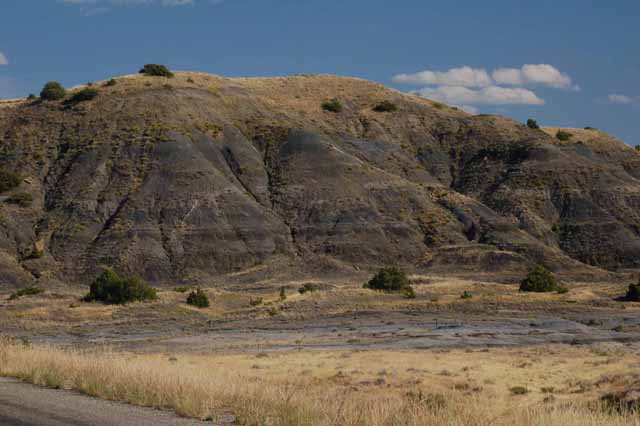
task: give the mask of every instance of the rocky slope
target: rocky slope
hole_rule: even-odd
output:
[[[592,271],[637,267],[640,256],[640,155],[632,148],[596,130],[574,130],[570,141],[561,142],[551,135],[499,116],[475,116],[367,81],[329,76],[298,76],[277,78],[229,79],[198,73],[179,73],[171,79],[135,75],[119,78],[116,86],[93,85],[100,91],[96,99],[75,105],[62,102],[16,102],[0,104],[0,170],[17,171],[23,179],[19,187],[0,194],[0,286],[20,286],[36,280],[58,280],[65,283],[87,283],[106,265],[126,273],[136,273],[157,284],[210,282],[214,277],[265,268],[280,271],[345,271],[393,263],[437,271],[520,271],[537,262],[554,269]],[[322,110],[321,102],[336,97],[345,107],[338,113]],[[397,112],[377,112],[373,109],[382,100],[396,104]],[[17,204],[15,194],[30,193],[34,202]]]

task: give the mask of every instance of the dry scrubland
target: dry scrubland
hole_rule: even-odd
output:
[[[205,321],[257,320],[273,318],[293,321],[364,312],[430,312],[444,315],[471,314],[483,315],[498,310],[520,310],[526,315],[546,312],[560,314],[570,311],[581,312],[613,309],[634,312],[640,310],[640,304],[623,302],[616,299],[625,294],[628,284],[605,282],[573,282],[566,284],[570,291],[566,294],[548,293],[523,293],[518,291],[518,284],[503,284],[485,280],[479,275],[475,280],[459,278],[414,275],[410,277],[418,297],[410,300],[399,294],[386,294],[363,289],[362,284],[367,278],[354,279],[347,282],[310,280],[253,283],[253,288],[246,285],[210,288],[204,288],[211,301],[211,307],[199,309],[184,304],[187,294],[167,289],[159,291],[157,301],[150,303],[135,303],[123,306],[82,303],[78,301],[87,291],[66,288],[50,289],[39,295],[8,301],[9,293],[0,294],[0,322],[5,330],[55,335],[64,331],[72,333],[110,326],[123,328],[124,332],[145,326],[161,328],[169,323],[196,329]],[[301,294],[297,291],[305,282],[320,285],[322,290]],[[285,288],[287,298],[283,302],[279,296],[280,288]],[[460,299],[464,291],[474,296],[468,300]],[[263,301],[254,307],[251,302],[259,299]]]
[[[640,367],[639,354],[619,344],[590,347],[551,346],[521,349],[461,350],[451,351],[291,352],[278,354],[194,356],[167,354],[141,355],[98,349],[87,351],[28,345],[5,338],[0,345],[0,374],[55,388],[74,389],[90,395],[141,405],[175,410],[182,415],[214,420],[225,413],[232,412],[241,425],[299,426],[304,425],[378,426],[387,425],[510,425],[554,425],[573,426],[640,425],[638,415],[611,413],[594,403],[602,392],[612,390],[632,379],[631,372]],[[524,395],[514,394],[511,388],[521,386],[528,390]]]
[[[639,304],[616,301],[626,287],[620,283],[568,283],[568,294],[522,294],[516,284],[430,276],[412,276],[417,298],[409,300],[397,294],[387,294],[361,289],[362,280],[322,283],[322,290],[301,294],[296,291],[305,281],[255,283],[251,286],[205,289],[212,303],[208,309],[197,309],[184,304],[187,294],[168,289],[160,291],[158,301],[120,306],[80,303],[81,290],[47,289],[43,294],[7,301],[8,294],[0,296],[0,323],[15,336],[76,336],[95,336],[106,329],[118,331],[123,338],[136,331],[155,329],[160,333],[132,348],[83,344],[83,348],[39,344],[8,337],[0,340],[0,374],[51,387],[75,390],[102,398],[173,410],[184,416],[215,420],[233,414],[240,425],[267,426],[428,426],[549,425],[576,426],[640,425],[638,414],[612,412],[598,404],[603,394],[634,388],[640,380],[636,372],[640,370],[640,345],[604,342],[578,346],[551,344],[530,347],[414,350],[355,350],[309,349],[307,340],[296,349],[255,352],[254,340],[213,353],[185,343],[165,347],[163,337],[186,335],[195,344],[210,332],[206,324],[220,323],[222,327],[257,327],[306,321],[316,325],[337,315],[377,312],[385,321],[397,312],[494,318],[495,312],[509,311],[514,316],[559,315],[568,312],[637,312]],[[280,287],[286,287],[286,300],[279,299]],[[460,298],[465,290],[473,295],[472,300]],[[250,302],[262,298],[260,306]]]

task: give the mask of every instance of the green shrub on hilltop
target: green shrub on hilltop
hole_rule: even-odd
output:
[[[550,292],[557,291],[561,289],[557,281],[552,273],[542,265],[536,265],[521,282],[520,287],[520,291],[527,292]]]
[[[386,268],[382,268],[371,280],[364,284],[364,288],[373,290],[389,292],[402,292],[411,287],[407,276],[403,271],[396,267],[388,267]]]
[[[136,277],[123,278],[113,271],[109,269],[101,274],[90,286],[90,292],[82,299],[86,302],[94,302],[98,301],[107,304],[125,304],[130,302],[155,300],[157,296],[156,290],[141,279]]]
[[[98,91],[96,89],[87,87],[88,88],[83,89],[78,92],[74,93],[69,102],[74,104],[92,100],[98,95]]]
[[[540,128],[536,120],[532,119],[528,119],[526,125],[531,129],[538,129]]]
[[[148,76],[153,76],[166,77],[170,78],[174,76],[174,75],[166,66],[158,64],[146,64],[139,72]]]
[[[47,101],[53,101],[63,99],[66,95],[66,91],[60,83],[53,81],[50,82],[46,83],[42,90],[40,94],[41,99]]]
[[[206,308],[210,306],[209,299],[207,295],[202,289],[198,288],[197,290],[191,292],[187,298],[186,303],[193,306],[200,308]]]
[[[6,170],[0,168],[0,193],[13,189],[18,187],[22,181],[22,177],[18,174],[12,171]]]
[[[567,131],[559,130],[556,134],[556,138],[561,141],[567,141],[571,139],[573,135]]]

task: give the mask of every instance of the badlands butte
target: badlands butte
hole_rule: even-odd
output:
[[[483,272],[521,278],[535,263],[567,277],[604,279],[640,266],[640,152],[596,129],[565,129],[573,135],[566,141],[558,140],[555,129],[532,129],[514,120],[492,115],[470,115],[458,109],[360,79],[321,75],[301,75],[271,78],[224,78],[209,74],[181,72],[170,78],[133,75],[116,78],[117,85],[93,84],[99,95],[84,103],[25,101],[0,102],[0,170],[19,173],[20,185],[0,194],[0,285],[5,291],[38,283],[45,286],[89,284],[106,267],[143,278],[156,286],[207,285],[228,280],[252,280],[268,276],[338,276],[368,272],[393,263],[415,273],[472,274]],[[331,112],[321,106],[328,99],[337,99],[343,108]],[[382,101],[395,107],[380,112]]]

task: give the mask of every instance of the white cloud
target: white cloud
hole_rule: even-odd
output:
[[[473,106],[469,105],[457,105],[457,107],[466,112],[471,114],[476,115],[479,113],[479,109]]]
[[[545,101],[537,96],[534,92],[523,88],[507,88],[495,86],[490,86],[476,90],[460,86],[442,86],[434,88],[424,88],[414,92],[424,97],[441,101],[449,104],[466,105],[477,105],[481,104],[490,105],[544,105]]]
[[[7,58],[1,51],[0,53],[0,66],[3,65],[9,65],[7,64],[9,63]]]
[[[620,94],[613,94],[609,95],[608,99],[610,103],[623,104],[629,104],[635,102],[635,99],[629,96]]]
[[[572,85],[572,80],[566,73],[562,73],[556,68],[548,64],[539,64],[535,65],[527,64],[518,69],[514,68],[502,68],[495,70],[492,74],[493,79],[499,84],[515,86],[538,85],[542,85],[562,89],[567,89],[572,88],[579,91],[579,86]]]
[[[423,85],[455,86],[470,87],[486,87],[492,85],[493,81],[485,69],[475,69],[468,66],[464,66],[459,68],[454,68],[444,72],[424,71],[412,74],[400,74],[393,77],[393,81],[404,84]]]

